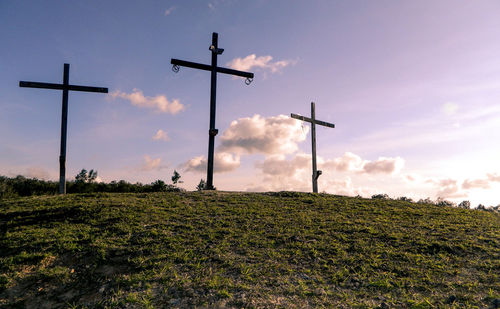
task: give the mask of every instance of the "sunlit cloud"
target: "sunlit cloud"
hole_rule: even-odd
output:
[[[350,171],[361,172],[365,163],[361,158],[361,157],[355,154],[350,152],[346,152],[342,157],[332,159],[322,164],[323,168],[329,169],[333,169],[341,172]]]
[[[375,174],[379,173],[390,174],[394,174],[398,173],[403,168],[404,164],[404,160],[400,157],[392,158],[381,157],[375,161],[371,161],[367,162],[363,165],[363,172],[369,174]]]
[[[431,179],[433,178],[425,180],[425,183],[433,185],[437,190],[436,194],[436,198],[441,198],[445,199],[450,198],[450,199],[457,198],[462,198],[468,195],[462,191],[458,183],[458,180],[450,178],[442,179]]]
[[[185,109],[184,105],[177,99],[169,101],[165,95],[159,95],[152,97],[145,96],[141,90],[137,89],[133,89],[133,93],[127,93],[117,90],[109,94],[110,97],[114,99],[119,98],[124,99],[130,101],[134,105],[139,107],[152,108],[159,112],[174,114],[178,113]]]
[[[170,141],[170,139],[167,133],[161,129],[160,128],[152,138],[153,140],[164,141]]]
[[[348,176],[342,179],[327,179],[324,183],[324,191],[330,192],[335,194],[349,196],[357,196],[357,195],[361,196],[368,197],[376,193],[378,190],[368,187],[355,187],[352,181],[351,177]]]
[[[298,150],[298,143],[306,139],[309,128],[307,127],[302,128],[301,123],[287,116],[283,115],[265,118],[259,115],[254,115],[253,117],[241,118],[232,122],[227,130],[226,129],[220,139],[221,143],[220,148],[223,151],[228,152],[253,154],[258,153],[270,155],[275,154],[289,154]]]
[[[334,169],[341,172],[346,172],[346,171],[370,174],[396,174],[404,167],[404,160],[399,157],[391,158],[385,157],[381,157],[375,161],[364,160],[359,156],[351,152],[347,152],[341,157],[325,161],[322,165],[326,168]]]
[[[500,175],[496,173],[488,173],[487,176],[488,180],[496,182],[500,182]]]
[[[489,182],[488,179],[466,179],[462,184],[462,188],[465,189],[472,189],[476,188],[487,189],[491,187]]]
[[[489,189],[491,188],[491,184],[496,182],[500,182],[500,175],[499,175],[495,173],[488,173],[485,178],[471,179],[466,179],[462,184],[462,188],[467,190],[468,189]]]
[[[271,73],[275,73],[288,66],[296,63],[296,61],[288,60],[284,60],[272,62],[273,57],[269,55],[265,56],[261,56],[257,57],[255,54],[251,54],[243,58],[236,58],[227,63],[228,66],[234,69],[239,70],[246,71],[250,70],[254,68],[258,68],[270,71]]]
[[[237,169],[240,165],[240,157],[231,153],[219,152],[214,155],[214,173],[221,173],[233,171]],[[206,172],[207,168],[207,160],[205,156],[198,156],[189,160],[182,165],[182,168],[187,172]]]
[[[256,167],[261,170],[263,174],[273,176],[291,176],[295,174],[297,170],[307,169],[311,163],[311,155],[301,153],[296,155],[290,160],[286,160],[284,156],[278,155],[271,156],[267,157],[264,161],[256,163]]]
[[[144,161],[141,167],[141,170],[144,171],[161,170],[165,168],[167,168],[167,166],[161,164],[161,158],[152,158],[148,155],[145,155],[144,157]]]
[[[352,182],[351,178],[345,174],[341,174],[341,180],[339,180],[339,172],[344,173],[350,173],[358,178],[365,174],[383,174],[390,175],[398,172],[402,167],[404,160],[400,158],[381,158],[375,161],[364,160],[360,157],[352,153],[347,152],[343,157],[326,160],[319,156],[317,158],[318,168],[322,170],[324,174],[319,179],[322,184],[322,190],[330,193],[346,195],[357,195],[368,196],[378,191],[374,188],[368,187],[355,187]],[[312,168],[311,165],[311,154],[298,153],[287,159],[284,155],[269,155],[262,161],[256,162],[255,167],[261,172],[262,178],[262,182],[257,185],[250,184],[246,187],[248,191],[263,191],[287,190],[310,191],[311,187]],[[383,180],[384,175],[379,175]]]

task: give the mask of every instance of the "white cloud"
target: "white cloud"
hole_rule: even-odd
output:
[[[140,107],[154,108],[156,111],[165,113],[176,114],[185,109],[184,104],[181,104],[179,100],[175,99],[171,101],[167,100],[166,95],[158,95],[154,97],[146,97],[141,90],[137,89],[133,89],[133,92],[129,94],[117,90],[109,94],[113,99],[120,98],[128,100],[134,105]]]
[[[361,158],[361,157],[355,154],[350,152],[346,152],[342,157],[333,159],[328,161],[323,164],[323,168],[332,169],[343,172],[348,171],[354,171],[361,172],[365,163]]]
[[[152,158],[148,155],[145,155],[144,158],[144,162],[142,166],[141,165],[141,170],[145,171],[160,170],[168,167],[164,165],[161,165],[161,158]]]
[[[323,175],[319,179],[322,190],[332,193],[344,195],[356,195],[369,196],[378,190],[367,187],[354,187],[351,178],[347,176],[339,180],[339,174],[330,172],[333,170],[340,172],[350,172],[359,177],[364,173],[375,174],[383,173],[388,174],[392,174],[398,172],[401,168],[404,161],[400,158],[381,158],[376,161],[363,160],[358,156],[352,153],[346,152],[343,157],[325,160],[321,157],[317,157],[318,168],[323,171]],[[247,191],[265,191],[286,190],[311,191],[311,178],[312,171],[310,154],[299,153],[288,159],[282,155],[277,155],[267,156],[264,161],[258,162],[254,165],[262,172],[262,182],[257,185],[252,184],[247,187]]]
[[[396,174],[401,170],[404,165],[404,161],[401,157],[391,158],[382,157],[372,162],[366,162],[363,167],[363,172],[369,174],[383,173],[386,174]]]
[[[499,175],[496,173],[488,173],[487,176],[488,180],[492,181],[493,182],[500,182],[500,175]]]
[[[436,180],[430,179],[425,182],[430,183],[431,183],[437,186],[437,190],[436,197],[439,198],[459,198],[466,197],[466,194],[464,192],[460,191],[460,188],[458,184],[458,181],[454,179],[449,178],[447,179]]]
[[[275,73],[287,66],[292,65],[296,63],[296,61],[287,60],[283,60],[274,62],[270,61],[274,58],[269,55],[265,56],[261,56],[257,57],[255,54],[251,54],[243,58],[236,58],[227,63],[228,66],[234,69],[238,70],[247,71],[253,68],[259,68],[263,69],[268,70],[272,73]]]
[[[496,182],[500,182],[500,175],[499,175],[495,173],[488,173],[485,178],[473,179],[466,179],[462,184],[462,188],[467,190],[470,189],[487,189],[491,188],[491,183]]]
[[[214,173],[220,173],[233,171],[237,169],[240,165],[240,158],[238,155],[234,155],[230,153],[220,152],[215,154],[214,161]],[[189,160],[183,164],[183,169],[187,172],[206,172],[207,168],[207,159],[203,156],[199,156]]]
[[[448,102],[444,104],[443,103],[442,108],[441,107],[443,113],[449,116],[456,114],[457,111],[459,107],[456,103],[450,102]]]
[[[488,179],[466,179],[462,184],[462,188],[465,189],[472,189],[476,188],[487,189],[491,187]]]
[[[167,16],[171,14],[175,9],[175,7],[173,6],[165,10],[164,15]]]
[[[301,123],[287,116],[283,115],[265,118],[259,115],[255,115],[251,118],[241,118],[232,122],[227,130],[226,129],[220,139],[221,143],[220,148],[224,152],[245,153],[251,154],[255,153],[270,154],[289,154],[298,150],[297,142],[305,141],[309,128],[307,127],[302,128]]]
[[[263,162],[257,162],[256,165],[257,168],[261,169],[262,173],[266,175],[275,176],[293,176],[297,170],[307,169],[311,163],[311,155],[303,154],[301,153],[296,155],[290,160],[286,160],[284,156],[279,155],[271,156],[267,157]]]
[[[370,174],[394,174],[398,173],[404,165],[404,160],[399,157],[391,158],[381,157],[375,161],[363,160],[357,155],[350,152],[346,152],[343,157],[337,158],[330,160],[325,161],[322,165],[326,168],[330,168],[342,172],[356,172]]]
[[[324,186],[326,191],[330,192],[334,194],[349,196],[354,196],[358,195],[368,197],[374,194],[376,190],[369,188],[357,188],[354,186],[350,177],[346,177],[343,179],[334,179],[326,180]]]
[[[153,140],[166,141],[170,141],[170,139],[167,133],[161,129],[160,128],[152,138]]]

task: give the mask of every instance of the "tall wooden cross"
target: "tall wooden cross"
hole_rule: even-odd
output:
[[[238,76],[247,78],[245,82],[248,86],[252,82],[254,75],[253,73],[240,71],[217,66],[217,56],[223,53],[224,49],[218,48],[218,34],[214,32],[212,35],[212,43],[208,49],[212,52],[211,65],[201,64],[172,58],[171,61],[173,71],[177,73],[179,70],[179,66],[182,66],[209,71],[211,72],[210,110],[209,142],[208,151],[207,176],[206,189],[210,190],[214,189],[213,183],[214,147],[215,137],[218,133],[218,131],[215,127],[216,105],[216,93],[217,73],[221,73]]]
[[[37,82],[23,81],[18,82],[20,87],[39,88],[61,90],[63,91],[62,96],[62,111],[61,134],[60,155],[59,159],[60,167],[59,194],[65,194],[66,192],[65,170],[66,160],[66,147],[67,125],[68,103],[68,92],[70,91],[98,92],[101,93],[108,93],[108,88],[95,87],[72,85],[69,84],[69,69],[70,65],[65,63],[64,65],[63,84],[58,84]]]
[[[300,120],[311,123],[311,131],[312,153],[312,168],[313,172],[312,177],[312,182],[313,192],[316,193],[318,192],[317,180],[322,173],[322,170],[317,170],[316,161],[316,139],[315,126],[316,124],[332,128],[335,128],[335,125],[333,124],[318,120],[315,117],[315,103],[311,101],[311,118],[306,117],[299,115],[291,113],[291,117]]]

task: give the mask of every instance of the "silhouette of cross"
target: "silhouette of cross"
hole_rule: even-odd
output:
[[[59,156],[60,167],[59,194],[65,194],[66,192],[65,170],[66,156],[67,119],[68,107],[68,92],[70,91],[96,92],[103,93],[108,93],[108,88],[95,87],[72,85],[69,84],[69,69],[70,65],[65,63],[64,66],[63,83],[61,84],[25,81],[19,81],[19,87],[37,88],[61,90],[63,91],[62,98],[62,111],[61,134],[60,157]]]
[[[243,77],[247,78],[245,83],[248,85],[252,82],[254,75],[253,73],[240,71],[217,66],[217,56],[223,53],[224,49],[218,48],[218,34],[214,32],[212,35],[212,45],[208,48],[212,52],[211,65],[197,63],[175,59],[171,59],[172,68],[174,72],[179,72],[179,66],[183,66],[202,70],[211,71],[210,111],[209,142],[208,151],[207,174],[206,190],[214,190],[213,182],[214,148],[215,137],[218,133],[218,131],[215,127],[216,105],[216,93],[217,73],[221,73]]]
[[[311,118],[306,117],[299,115],[291,113],[292,118],[300,120],[311,123],[311,130],[312,152],[312,167],[313,171],[312,178],[312,182],[313,192],[316,193],[318,192],[317,180],[323,171],[317,170],[316,161],[316,139],[315,126],[316,124],[332,128],[335,128],[335,125],[330,123],[318,120],[315,117],[315,103],[311,101]]]

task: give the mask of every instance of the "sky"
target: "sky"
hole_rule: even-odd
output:
[[[194,190],[200,179],[205,179],[209,124],[210,72],[183,67],[176,74],[169,63],[171,58],[209,64],[212,31],[219,33],[219,47],[225,50],[218,58],[218,65],[255,73],[253,82],[246,86],[244,79],[223,74],[218,75],[214,184],[218,190],[241,191],[311,191],[311,141],[309,124],[290,118],[290,112],[310,117],[310,102],[316,102],[316,119],[336,124],[334,128],[316,127],[318,168],[323,172],[318,181],[319,191],[350,196],[384,194],[394,197],[445,199],[455,202],[470,200],[473,205],[500,205],[500,56],[500,2],[451,0],[431,1],[289,1],[279,0],[233,1],[229,0],[187,1],[26,1],[0,0],[0,175],[34,177],[50,180],[58,180],[62,93],[58,90],[19,88],[19,80],[61,84],[64,63],[70,63],[69,84],[110,88],[108,94],[77,92],[69,93],[67,160],[67,178],[71,180],[83,168],[97,170],[100,181],[122,180],[147,183],[160,179],[169,183],[174,170],[179,171],[184,189]]]

